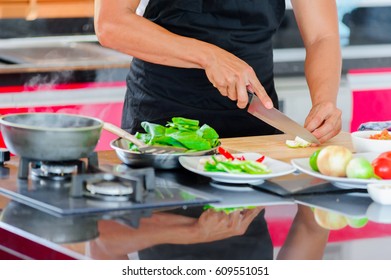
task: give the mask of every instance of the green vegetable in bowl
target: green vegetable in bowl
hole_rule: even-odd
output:
[[[146,133],[136,133],[136,137],[148,145],[160,145],[186,148],[190,151],[199,151],[208,150],[217,147],[219,144],[219,136],[213,128],[206,124],[199,126],[199,121],[197,120],[189,119],[181,117],[174,117],[171,121],[166,124],[166,126],[148,122],[142,122],[141,125],[144,129]],[[129,147],[130,150],[137,151],[137,147],[131,143]]]

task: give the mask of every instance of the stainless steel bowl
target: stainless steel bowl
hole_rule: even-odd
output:
[[[170,154],[144,154],[128,150],[130,142],[121,138],[119,138],[111,141],[110,145],[115,151],[119,159],[124,163],[130,166],[139,167],[148,167],[146,166],[154,167],[158,169],[174,169],[180,167],[179,157],[184,155],[189,156],[195,156],[215,154],[217,153],[217,147],[212,149],[208,150],[193,152]]]

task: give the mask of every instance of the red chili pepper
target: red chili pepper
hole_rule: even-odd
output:
[[[226,158],[232,160],[236,159],[235,158],[232,154],[220,146],[219,148],[218,146],[218,152]]]
[[[243,161],[245,161],[246,160],[244,156],[243,155],[239,157],[236,157],[236,159]]]
[[[256,162],[259,162],[260,163],[264,161],[265,157],[263,154],[261,157],[256,160]]]

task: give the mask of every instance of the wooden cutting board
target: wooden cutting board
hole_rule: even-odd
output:
[[[289,148],[285,143],[286,140],[294,140],[294,137],[286,134],[262,136],[243,137],[233,138],[227,138],[221,139],[222,147],[232,152],[255,152],[280,160],[287,162],[294,158],[303,158],[310,157],[317,149],[331,145],[339,145],[344,146],[353,151],[350,133],[346,132],[341,132],[341,133],[325,143],[317,147],[295,148]]]

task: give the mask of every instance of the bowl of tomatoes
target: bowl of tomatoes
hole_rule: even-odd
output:
[[[386,129],[380,131],[357,131],[351,133],[351,137],[354,150],[358,153],[367,152],[376,152],[380,153],[382,152],[391,151],[391,133]]]

